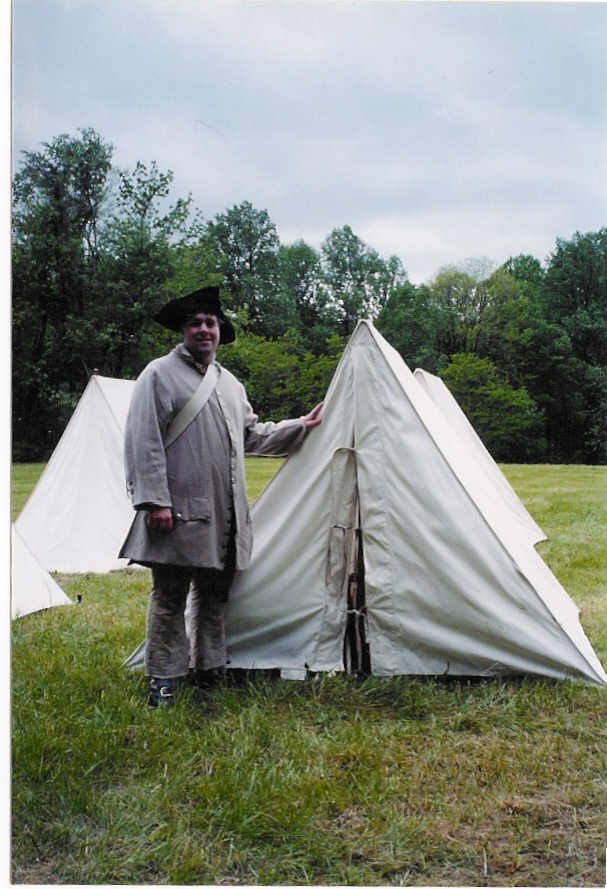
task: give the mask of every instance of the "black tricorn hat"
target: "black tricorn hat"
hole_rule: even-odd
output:
[[[211,286],[199,289],[187,295],[172,300],[163,306],[154,317],[155,321],[167,328],[177,332],[182,330],[189,318],[201,312],[215,315],[220,323],[220,344],[229,344],[235,340],[235,331],[231,322],[222,311],[219,296],[219,287]]]

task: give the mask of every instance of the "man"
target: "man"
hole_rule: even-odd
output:
[[[225,633],[226,603],[235,571],[248,567],[253,539],[245,487],[244,454],[283,455],[300,446],[308,430],[320,423],[320,404],[301,419],[260,423],[249,404],[243,385],[215,360],[217,346],[235,340],[233,326],[221,309],[218,287],[207,287],[167,303],[154,318],[158,323],[181,334],[183,341],[168,354],[149,363],[136,382],[125,429],[125,464],[127,484],[136,515],[119,555],[151,568],[153,585],[148,607],[145,667],[150,680],[149,705],[172,704],[175,682],[189,675],[203,687],[224,674],[227,657]],[[185,607],[189,591],[189,629],[186,634]]]

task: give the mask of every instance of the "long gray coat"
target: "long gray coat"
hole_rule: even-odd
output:
[[[201,374],[185,347],[181,343],[169,354],[153,361],[145,368],[136,383],[125,428],[125,467],[128,490],[137,513],[119,555],[142,564],[162,563],[196,567],[223,568],[231,522],[235,532],[236,566],[240,571],[249,565],[252,546],[252,532],[245,485],[244,454],[283,455],[299,446],[305,437],[305,425],[301,419],[260,423],[249,404],[244,387],[231,373],[217,363],[220,378],[208,402],[184,432],[165,450],[163,437],[170,423],[190,398],[201,381]],[[158,507],[170,507],[178,517],[171,532],[150,531],[145,522],[145,507],[152,504]]]

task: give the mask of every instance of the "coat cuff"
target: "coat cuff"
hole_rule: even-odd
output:
[[[172,508],[172,503],[142,502],[144,503],[134,504],[134,509],[138,511],[143,510],[149,511],[166,508]]]

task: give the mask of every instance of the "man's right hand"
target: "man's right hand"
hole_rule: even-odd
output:
[[[148,510],[146,517],[146,522],[149,528],[153,530],[169,532],[173,530],[174,521],[172,512],[170,508],[161,508],[157,509]]]

